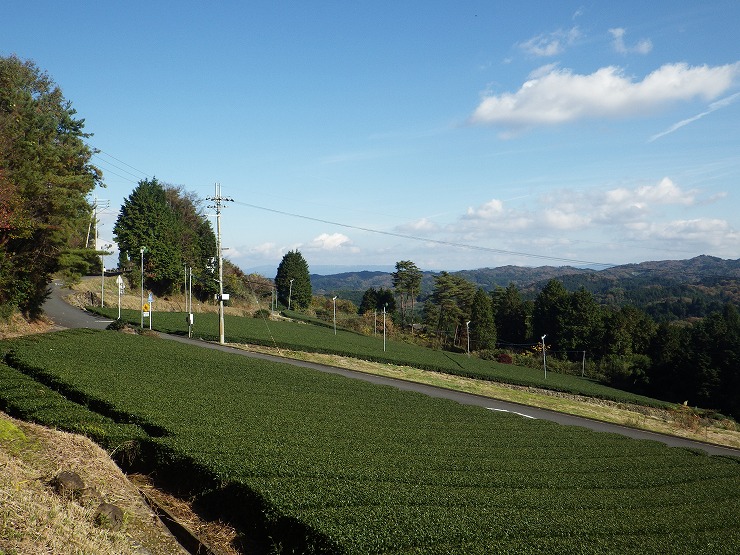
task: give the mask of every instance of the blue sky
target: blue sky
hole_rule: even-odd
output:
[[[285,252],[300,249],[313,272],[329,266],[391,267],[399,260],[413,260],[421,269],[453,270],[512,265],[617,264],[708,255],[740,258],[740,43],[737,36],[740,2],[729,0],[698,2],[619,2],[367,1],[77,2],[5,0],[0,53],[33,60],[56,81],[86,124],[108,187],[94,193],[111,207],[101,216],[100,237],[110,242],[117,210],[141,179],[153,176],[206,198],[220,182],[223,195],[234,199],[222,213],[222,230],[228,258],[245,270],[257,269],[270,278]]]

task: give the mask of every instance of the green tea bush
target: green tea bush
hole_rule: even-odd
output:
[[[512,364],[505,364],[457,353],[432,349],[400,341],[387,341],[384,352],[382,335],[368,336],[338,328],[336,336],[331,329],[331,324],[304,317],[303,323],[288,321],[269,321],[230,316],[225,317],[226,340],[232,342],[277,347],[282,349],[332,354],[383,363],[396,364],[472,378],[520,385],[546,388],[567,393],[590,396],[616,401],[662,407],[673,407],[671,403],[664,402],[602,385],[592,380],[583,380],[575,369],[570,374],[550,372],[544,379],[541,355],[526,354],[514,355]],[[156,329],[163,332],[183,335],[188,333],[182,313],[162,313],[155,315],[154,322]],[[198,314],[193,332],[195,337],[214,341],[218,340],[218,317],[214,314]],[[124,317],[134,323],[139,323],[139,312],[125,311]],[[113,314],[114,309],[98,309],[101,314]]]
[[[496,412],[293,366],[138,336],[75,330],[7,342],[14,355],[7,360],[68,391],[75,391],[120,416],[164,432],[141,442],[145,455],[177,483],[179,491],[213,507],[240,510],[244,516],[241,526],[275,551],[302,553],[403,553],[434,554],[571,552],[590,553],[684,553],[732,553],[740,536],[740,460],[711,456],[650,441],[643,441]],[[13,369],[10,381],[24,380],[33,390],[32,377]],[[14,386],[0,386],[0,398]]]

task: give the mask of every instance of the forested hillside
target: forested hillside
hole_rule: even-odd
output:
[[[518,288],[523,298],[532,300],[550,279],[558,279],[571,292],[583,288],[590,292],[600,304],[615,306],[633,305],[643,310],[659,322],[701,317],[721,309],[726,302],[740,304],[740,260],[726,260],[709,256],[700,256],[692,259],[648,262],[616,266],[602,270],[581,269],[565,266],[520,267],[508,266],[450,272],[489,292],[513,284]],[[358,304],[367,288],[392,288],[392,276],[390,272],[365,271],[341,273],[332,275],[310,275],[315,294],[337,294]],[[419,299],[423,300],[433,292],[435,272],[424,271]]]

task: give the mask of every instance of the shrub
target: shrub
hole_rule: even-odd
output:
[[[508,353],[502,352],[504,353],[499,353],[496,357],[497,362],[504,364],[512,364],[513,360],[512,356]]]
[[[127,324],[124,320],[119,318],[110,323],[106,328],[107,330],[118,331],[122,330],[123,329],[127,326]]]

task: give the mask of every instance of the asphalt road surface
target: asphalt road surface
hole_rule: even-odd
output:
[[[69,304],[62,299],[73,292],[69,289],[65,288],[60,282],[53,282],[51,286],[51,293],[43,307],[45,315],[51,319],[55,325],[65,328],[81,328],[104,329],[111,323],[111,319],[105,319],[93,314],[77,308]]]
[[[246,351],[213,343],[173,335],[159,334],[163,338],[253,358],[257,358],[290,364],[319,371],[332,373],[377,384],[388,385],[403,390],[413,391],[433,397],[449,399],[463,404],[480,406],[494,411],[509,412],[527,419],[542,419],[565,425],[579,426],[602,432],[619,434],[636,439],[644,439],[662,442],[670,446],[703,450],[712,455],[722,455],[740,457],[740,450],[662,434],[655,433],[552,411],[422,384],[380,376],[319,364]],[[112,321],[104,319],[68,304],[62,298],[70,291],[55,283],[52,287],[52,293],[44,306],[45,313],[57,326],[65,328],[81,328],[104,329]]]

